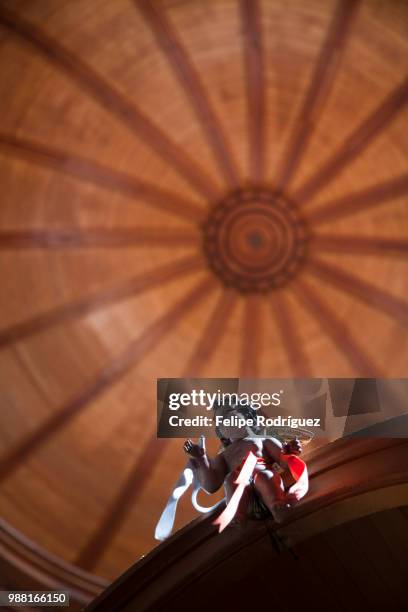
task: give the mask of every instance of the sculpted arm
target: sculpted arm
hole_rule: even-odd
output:
[[[279,462],[281,455],[283,451],[283,447],[280,441],[274,438],[267,438],[264,442],[264,448],[266,452],[273,461]]]
[[[190,440],[186,440],[183,447],[186,453],[190,455],[201,486],[207,493],[213,493],[221,487],[228,472],[228,469],[225,460],[221,454],[220,454],[213,458],[208,457],[205,449],[194,443]]]
[[[302,446],[300,441],[296,438],[295,438],[284,444],[275,438],[269,438],[264,441],[264,446],[267,452],[275,461],[279,461],[282,453],[289,454],[300,455],[302,451]]]

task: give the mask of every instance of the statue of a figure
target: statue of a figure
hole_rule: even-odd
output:
[[[213,523],[218,525],[220,533],[231,522],[244,523],[247,517],[264,517],[270,513],[276,522],[281,522],[291,507],[308,492],[308,477],[306,464],[298,457],[302,450],[300,441],[295,438],[283,443],[276,437],[262,437],[247,428],[237,427],[226,427],[222,425],[216,429],[222,445],[217,455],[212,458],[207,455],[203,438],[197,445],[188,439],[184,444],[184,451],[189,455],[190,459],[173,492],[156,528],[156,539],[164,539],[169,535],[172,529],[177,502],[189,485],[193,484],[193,504],[196,509],[202,512],[213,510],[216,506],[209,508],[203,508],[197,504],[197,493],[201,489],[210,494],[216,492],[223,484],[226,496],[226,508]],[[250,408],[235,407],[228,411],[228,416],[255,415],[254,411]],[[285,488],[283,475],[293,479]]]

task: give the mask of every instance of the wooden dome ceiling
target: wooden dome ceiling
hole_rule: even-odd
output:
[[[2,384],[0,443],[1,508],[4,519],[50,552],[101,576],[114,577],[153,545],[153,528],[170,486],[184,461],[178,440],[159,443],[155,440],[155,377],[206,376],[224,377],[345,376],[404,376],[407,360],[407,195],[408,7],[405,1],[240,0],[135,0],[3,0],[0,9],[1,80],[0,171],[1,175],[0,242],[2,267],[0,353]],[[181,523],[193,515],[187,506],[181,509]]]

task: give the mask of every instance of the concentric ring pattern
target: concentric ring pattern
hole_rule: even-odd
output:
[[[265,293],[286,284],[294,277],[305,256],[307,241],[307,231],[304,223],[298,216],[295,211],[281,196],[262,190],[249,189],[232,195],[211,210],[208,219],[203,225],[203,241],[204,251],[207,256],[209,266],[227,287],[232,287],[243,293]]]
[[[153,528],[169,489],[184,461],[178,441],[155,441],[155,377],[405,376],[407,359],[407,195],[408,7],[405,1],[351,0],[149,0],[2,0],[0,10],[1,86],[0,172],[1,352],[0,503],[4,520],[54,555],[96,574],[112,578],[153,545]],[[180,512],[180,525],[194,515],[187,505]]]

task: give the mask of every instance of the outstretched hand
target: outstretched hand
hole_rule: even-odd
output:
[[[187,439],[189,440],[186,440],[183,446],[183,450],[192,457],[196,459],[198,459],[202,457],[205,453],[205,448],[202,447],[197,444],[193,443],[192,439]]]
[[[299,439],[295,438],[287,442],[284,446],[284,452],[287,454],[292,454],[297,455],[301,454],[302,450],[302,445]]]

